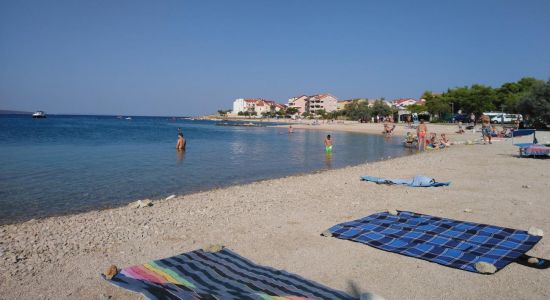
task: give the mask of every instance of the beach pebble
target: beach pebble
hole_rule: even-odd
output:
[[[529,227],[528,232],[528,234],[535,236],[540,236],[542,237],[544,233],[543,234],[543,230],[535,227]]]
[[[522,185],[522,189],[523,188],[527,189],[531,187],[528,185]]]
[[[465,210],[464,208],[464,212],[468,213],[472,213],[474,211],[472,209],[468,208],[466,208]]]
[[[153,205],[152,201],[147,199],[148,200],[139,200],[135,202],[134,202],[130,205],[134,208],[141,208],[148,207]]]
[[[213,253],[218,252],[222,250],[223,250],[223,246],[214,244],[215,245],[210,245],[202,249],[206,252],[210,252]]]
[[[496,268],[494,265],[486,262],[479,262],[475,264],[475,267],[478,272],[484,274],[491,274],[495,273],[497,269]]]
[[[327,230],[323,232],[322,231],[321,235],[327,237],[331,237],[333,236],[331,232],[329,230]]]
[[[539,259],[534,257],[530,257],[528,260],[528,263],[533,264],[537,264],[539,263]]]
[[[165,199],[165,200],[169,200],[174,198],[177,196],[173,194],[174,195],[171,195],[166,198]]]
[[[389,209],[388,212],[390,215],[395,215],[393,216],[398,215],[398,211],[394,209]]]
[[[374,293],[368,292],[366,293],[362,293],[360,296],[360,300],[384,300],[385,298],[381,296]]]
[[[111,296],[103,293],[101,294],[99,294],[99,299],[102,300],[107,300],[111,299]]]
[[[111,279],[118,273],[118,269],[115,265],[111,265],[106,271],[104,274],[106,279],[110,280]]]

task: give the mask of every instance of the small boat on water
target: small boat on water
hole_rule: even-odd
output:
[[[36,111],[36,112],[32,114],[32,118],[46,118],[46,115],[44,111]]]
[[[128,120],[132,120],[132,118],[131,117],[127,117],[124,119]]]

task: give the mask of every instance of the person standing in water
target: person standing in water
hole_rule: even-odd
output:
[[[186,141],[184,137],[182,132],[180,131],[178,134],[178,138],[176,146],[176,149],[179,151],[185,151],[186,145]]]
[[[418,146],[418,148],[419,150],[427,148],[426,147],[426,137],[427,127],[424,123],[424,120],[420,120],[420,123],[417,128]]]
[[[288,133],[293,133],[293,129],[291,124],[288,129]]]
[[[328,153],[332,153],[332,149],[333,143],[330,135],[327,135],[327,136],[324,141],[325,148],[325,152]]]

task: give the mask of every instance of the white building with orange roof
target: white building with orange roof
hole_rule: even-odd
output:
[[[285,108],[285,106],[281,104],[276,103],[275,101],[258,98],[256,99],[252,99],[238,98],[233,103],[233,109],[232,114],[237,116],[239,112],[256,112],[258,116],[262,116],[260,114],[269,112],[273,109],[276,111],[278,111]]]
[[[288,107],[291,108],[297,108],[299,114],[302,114],[307,111],[306,107],[308,102],[307,103],[308,96],[304,95],[300,95],[302,96],[294,97],[290,98],[288,101]]]

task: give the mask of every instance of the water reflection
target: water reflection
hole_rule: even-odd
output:
[[[182,165],[185,159],[185,151],[181,150],[176,150],[177,161],[177,165]]]
[[[331,169],[332,167],[332,153],[326,153],[325,158],[325,166],[327,169]]]

